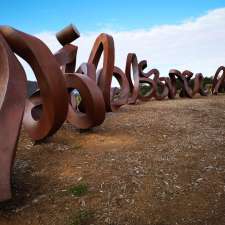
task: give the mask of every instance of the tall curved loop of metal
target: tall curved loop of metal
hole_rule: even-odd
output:
[[[127,80],[128,80],[130,89],[130,95],[128,99],[128,104],[135,104],[138,98],[139,92],[139,77],[138,62],[137,57],[135,53],[129,53],[127,56],[125,72]],[[133,74],[131,74],[131,66],[132,68]],[[132,77],[130,76],[133,76],[133,80],[132,82]]]
[[[103,68],[102,68],[97,82],[100,89],[101,89],[104,98],[106,111],[108,112],[112,111],[110,93],[111,89],[112,75],[113,75],[115,51],[114,46],[114,42],[112,36],[102,33],[96,39],[90,54],[88,61],[89,64],[93,64],[95,66],[96,70],[103,52]]]
[[[225,88],[225,68],[224,66],[220,66],[217,70],[214,76],[212,84],[212,94],[217,95],[219,93],[219,89],[221,88]],[[220,76],[219,76],[220,74],[222,75]],[[222,74],[220,73],[222,72]]]

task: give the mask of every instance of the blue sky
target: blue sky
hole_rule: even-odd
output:
[[[118,0],[108,1],[98,0],[100,1],[74,0],[61,1],[53,0],[47,0],[43,1],[39,0],[1,0],[1,11],[0,18],[1,24],[9,25],[27,32],[30,33],[36,33],[48,30],[57,31],[69,23],[73,23],[78,27],[81,32],[85,32],[101,30],[103,28],[107,28],[119,31],[150,28],[157,25],[168,24],[178,24],[186,20],[198,17],[210,10],[223,7],[225,6],[225,0],[191,0],[187,1],[173,0],[164,1],[160,0],[154,1],[147,0],[139,1],[128,1]]]

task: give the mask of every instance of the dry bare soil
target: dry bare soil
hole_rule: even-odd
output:
[[[147,225],[225,225],[225,95],[221,96],[199,97],[192,99],[182,99],[158,101],[152,101],[131,106],[124,106],[116,113],[109,113],[104,124],[90,131],[81,133],[70,125],[66,123],[56,135],[44,143],[34,145],[25,132],[22,132],[18,148],[13,177],[13,184],[14,200],[0,205],[0,225],[23,225],[28,224],[39,225],[100,225],[104,224],[113,225]]]

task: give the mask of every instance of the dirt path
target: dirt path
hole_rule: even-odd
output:
[[[152,101],[134,106],[125,106],[116,113],[109,113],[104,124],[92,131],[80,133],[67,123],[57,134],[46,143],[34,146],[27,134],[23,132],[20,139],[13,178],[14,192],[14,201],[0,205],[0,225],[23,225],[28,224],[53,225],[81,225],[85,224],[136,225],[221,225],[225,224],[225,96],[213,96],[191,99],[184,99],[157,101]]]

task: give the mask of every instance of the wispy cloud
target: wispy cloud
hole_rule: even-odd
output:
[[[167,75],[170,68],[175,68],[182,70],[188,69],[194,72],[201,72],[205,75],[209,76],[213,75],[218,66],[225,64],[225,8],[221,8],[219,9],[213,10],[200,17],[186,21],[177,25],[165,25],[153,27],[154,28],[126,31],[116,31],[108,29],[105,31],[114,37],[116,53],[116,64],[122,68],[124,68],[127,53],[134,52],[137,54],[139,60],[147,59],[151,68],[154,67],[159,69],[162,75]],[[79,46],[78,53],[78,64],[87,61],[90,52],[95,39],[102,30],[98,32],[81,34],[80,40],[75,41],[75,44]],[[57,51],[60,47],[54,35],[54,32],[44,32],[35,35],[46,43],[53,52]],[[29,79],[33,79],[33,77],[29,71],[28,74]]]

